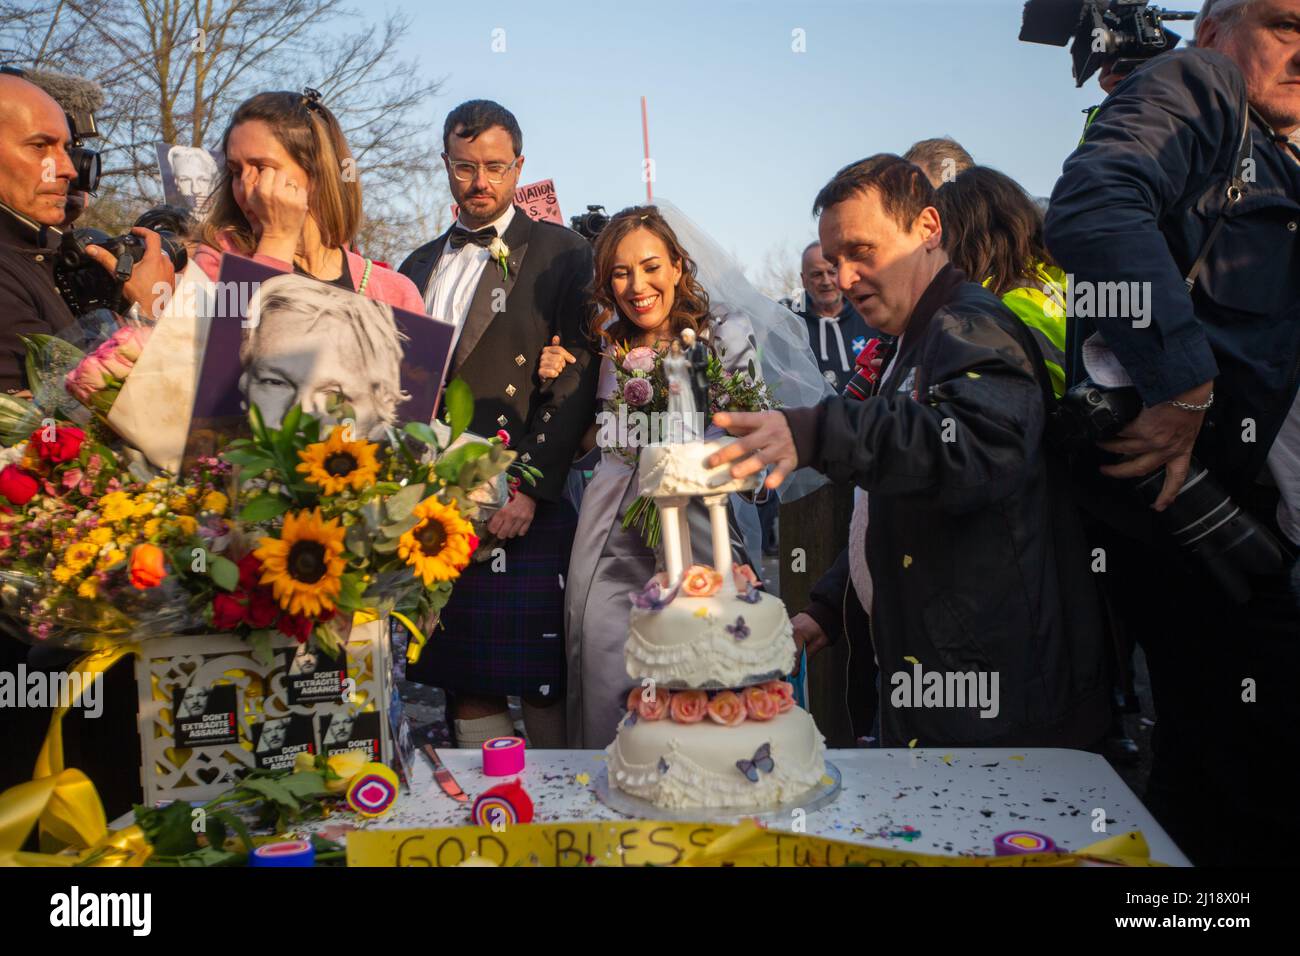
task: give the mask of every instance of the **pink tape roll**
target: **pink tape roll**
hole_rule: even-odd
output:
[[[521,737],[503,736],[487,740],[482,744],[483,771],[486,776],[510,776],[522,772],[525,766],[525,742]]]

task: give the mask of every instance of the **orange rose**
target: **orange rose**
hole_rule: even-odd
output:
[[[627,700],[627,711],[637,711],[639,708],[641,688],[637,687],[630,690]]]
[[[732,691],[722,691],[715,695],[709,703],[707,709],[708,715],[714,722],[727,726],[737,726],[746,719],[746,709],[741,697]]]
[[[135,546],[131,555],[129,569],[131,583],[136,589],[144,590],[158,586],[166,576],[164,553],[160,547],[146,543]]]
[[[778,698],[780,712],[785,713],[795,706],[793,685],[785,681],[773,680],[760,685],[766,692]]]
[[[748,687],[743,693],[743,698],[748,718],[760,721],[772,720],[780,711],[779,698],[761,687]]]
[[[653,700],[647,700],[643,694],[638,703],[638,714],[641,719],[655,721],[662,719],[668,715],[671,702],[673,695],[667,691],[657,688]]]
[[[721,574],[709,567],[700,565],[694,565],[685,570],[681,589],[682,593],[689,597],[708,597],[714,595],[721,589],[723,581]]]
[[[672,720],[678,723],[688,724],[702,721],[708,709],[709,702],[707,693],[698,690],[674,692],[670,704],[670,711]]]

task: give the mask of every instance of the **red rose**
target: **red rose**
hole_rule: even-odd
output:
[[[245,592],[252,592],[260,585],[261,563],[251,551],[237,562],[239,573],[239,580],[238,589]]]
[[[235,595],[219,591],[214,597],[212,623],[214,628],[224,631],[234,629],[245,620],[246,612],[244,606]]]
[[[38,480],[14,464],[5,467],[0,473],[0,494],[14,505],[21,506],[26,504],[39,490]]]
[[[311,635],[314,621],[310,618],[302,615],[296,615],[285,613],[280,616],[278,623],[278,630],[284,635],[295,638],[299,643],[305,643]]]
[[[76,458],[86,437],[85,432],[75,426],[65,424],[52,427],[54,434],[52,440],[46,440],[45,435],[49,429],[42,427],[33,432],[28,442],[35,448],[40,458],[56,464],[63,463]]]
[[[274,623],[280,612],[280,608],[270,588],[258,588],[251,593],[248,605],[247,619],[252,627],[259,629],[268,627]]]

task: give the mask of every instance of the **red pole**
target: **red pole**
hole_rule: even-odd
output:
[[[652,189],[652,182],[650,152],[648,137],[647,101],[645,96],[641,96],[641,108],[645,164],[643,168],[643,175],[645,175],[647,204],[653,204]]]

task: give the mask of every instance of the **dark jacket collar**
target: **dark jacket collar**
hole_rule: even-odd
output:
[[[32,220],[0,202],[0,244],[16,248],[21,251],[39,252],[57,250],[62,237],[62,230],[55,227],[43,225]]]
[[[898,341],[884,358],[882,368],[889,368],[895,353],[898,359],[893,363],[890,388],[893,381],[908,368],[916,364],[916,355],[926,337],[925,333],[929,323],[936,313],[953,299],[956,293],[968,280],[960,269],[948,263],[938,272],[917,302],[901,337],[901,347]],[[877,388],[877,394],[887,393],[886,384],[882,376]]]
[[[949,263],[940,270],[918,300],[902,335],[902,349],[900,353],[900,364],[909,361],[922,344],[927,326],[936,313],[953,298],[958,289],[967,282],[967,278],[961,270]]]

